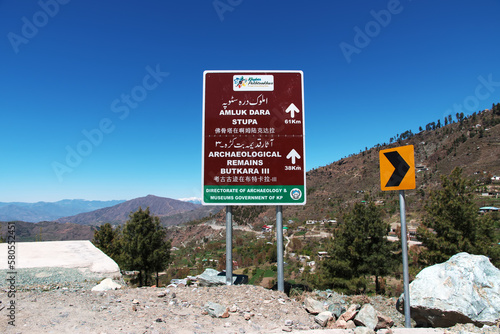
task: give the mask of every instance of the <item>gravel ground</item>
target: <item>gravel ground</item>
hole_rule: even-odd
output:
[[[322,331],[302,305],[305,295],[289,298],[283,293],[249,285],[242,286],[154,288],[124,288],[116,291],[98,292],[90,291],[100,278],[70,269],[53,268],[51,269],[32,269],[25,271],[18,271],[16,298],[10,298],[8,287],[3,279],[0,294],[0,333],[170,333],[174,334],[193,333],[281,333],[285,331]],[[394,320],[396,329],[404,327],[404,317],[395,308],[396,298],[357,296],[347,296],[329,292],[317,292],[310,295],[317,300],[329,300],[347,305],[354,303],[371,303],[378,311]],[[488,327],[478,328],[470,324],[460,325],[447,329],[442,329],[442,333],[500,333],[499,327]],[[205,305],[209,302],[218,303],[229,310],[227,318],[214,318],[205,312]],[[15,301],[15,327],[8,324],[8,307],[11,300]],[[5,271],[0,276],[5,277]]]

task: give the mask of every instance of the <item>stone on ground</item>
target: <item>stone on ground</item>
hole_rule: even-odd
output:
[[[229,312],[228,308],[221,305],[217,303],[209,302],[205,305],[205,311],[211,316],[215,318],[225,318],[229,317]]]
[[[324,311],[315,316],[314,320],[317,323],[322,327],[326,327],[326,324],[327,326],[329,320],[333,317],[332,313],[328,311]]]
[[[215,286],[226,285],[226,276],[218,276],[219,272],[218,271],[214,269],[208,268],[201,274],[197,276],[196,276],[198,281],[198,285],[204,287],[211,287]],[[235,280],[235,279],[234,275],[233,278],[233,284]]]
[[[411,317],[416,321],[417,326],[430,327],[451,327],[458,323],[472,323],[478,326],[487,325],[494,325],[500,317],[500,270],[492,265],[487,257],[480,255],[471,255],[467,253],[460,253],[451,257],[448,261],[425,268],[417,275],[415,280],[410,285],[410,307]],[[397,308],[403,314],[404,294],[402,294],[398,301]]]
[[[120,285],[112,280],[111,278],[106,278],[100,283],[92,288],[91,291],[103,291],[116,290],[121,288],[121,285]]]
[[[306,310],[310,313],[315,315],[325,311],[325,309],[323,303],[312,298],[308,297],[304,299],[304,306]]]
[[[358,326],[361,326],[369,328],[373,330],[375,329],[378,323],[378,318],[377,313],[374,307],[370,304],[365,304],[360,310],[357,314],[354,319],[354,323]]]

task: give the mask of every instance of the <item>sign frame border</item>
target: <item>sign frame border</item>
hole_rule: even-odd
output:
[[[202,205],[211,206],[276,206],[291,205],[298,206],[307,204],[307,190],[306,185],[307,181],[306,176],[306,156],[305,133],[305,111],[304,88],[304,74],[302,70],[205,70],[203,73],[203,83],[202,106],[202,158],[201,181],[201,201]],[[292,203],[294,202],[286,203],[273,202],[265,203],[251,203],[247,202],[237,203],[224,202],[218,203],[206,203],[204,199],[204,189],[205,185],[204,183],[205,161],[205,122],[206,80],[206,76],[210,73],[231,73],[254,74],[293,73],[300,73],[301,77],[302,119],[302,134],[303,156],[303,178],[304,182],[303,186],[304,188],[303,195],[304,199],[302,202]],[[288,187],[293,185],[281,185],[284,187]]]
[[[404,145],[391,148],[385,149],[379,151],[379,167],[380,181],[381,191],[390,191],[407,190],[411,190],[416,189],[416,177],[414,153],[414,145]],[[411,161],[405,160],[405,162],[409,165],[410,169],[402,180],[400,185],[393,187],[386,187],[383,183],[382,177],[388,175],[387,171],[382,171],[382,159],[388,159],[382,157],[384,153],[392,152],[396,151],[404,160],[405,154],[401,154],[400,149],[404,151],[412,151]],[[406,179],[409,178],[412,177],[411,182]]]

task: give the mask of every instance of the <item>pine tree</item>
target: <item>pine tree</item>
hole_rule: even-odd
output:
[[[424,265],[430,265],[448,260],[452,256],[460,252],[465,252],[490,256],[492,263],[498,266],[500,252],[498,244],[498,240],[494,241],[494,227],[493,220],[489,217],[479,215],[477,206],[473,202],[474,188],[472,181],[463,177],[461,168],[455,168],[448,177],[442,176],[442,187],[430,193],[430,198],[425,207],[426,211],[426,217],[423,225],[417,231],[418,237],[426,248],[423,252],[421,258]]]
[[[123,266],[123,260],[121,231],[120,228],[113,229],[112,225],[110,223],[106,223],[97,228],[99,229],[94,232],[94,236],[92,242],[93,244],[107,255],[113,259],[120,267]]]
[[[344,216],[343,222],[334,233],[334,237],[327,246],[329,257],[320,263],[320,286],[334,288],[353,293],[365,292],[368,281],[367,276],[375,276],[376,292],[380,292],[379,278],[388,274],[398,261],[393,252],[397,246],[386,239],[390,226],[382,220],[380,209],[372,202],[367,204],[357,203],[349,213]]]
[[[123,248],[125,259],[125,263],[128,270],[139,270],[139,282],[141,286],[149,284],[149,279],[152,273],[156,273],[157,282],[158,284],[158,272],[164,270],[167,266],[170,260],[170,241],[165,241],[166,234],[165,230],[160,224],[159,218],[150,214],[149,208],[143,211],[141,207],[139,210],[131,214],[123,230]]]

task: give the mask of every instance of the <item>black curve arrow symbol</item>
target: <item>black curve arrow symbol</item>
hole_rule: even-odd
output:
[[[395,187],[399,186],[402,181],[407,173],[410,167],[397,151],[394,151],[385,153],[384,154],[391,164],[394,166],[395,170],[391,176],[389,180],[386,185],[386,187]]]

